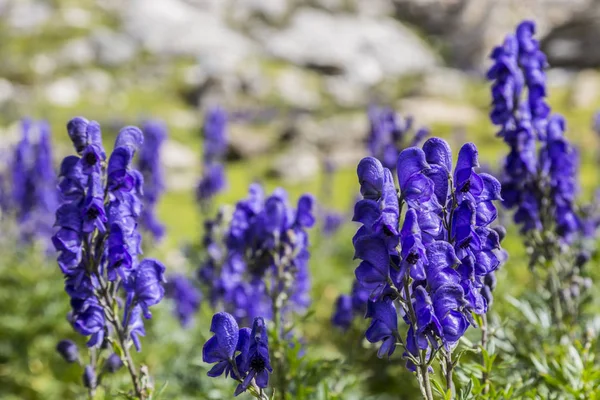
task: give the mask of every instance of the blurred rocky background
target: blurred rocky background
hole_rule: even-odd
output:
[[[128,0],[0,0],[0,126],[7,126],[25,114],[49,119],[61,134],[65,120],[75,114],[84,114],[111,126],[134,123],[149,115],[165,119],[175,132],[168,145],[166,160],[170,168],[182,171],[199,165],[195,150],[185,145],[187,136],[197,133],[203,107],[220,103],[232,113],[230,159],[242,159],[277,153],[267,167],[271,173],[294,181],[312,177],[321,167],[321,155],[326,154],[340,166],[351,165],[364,154],[361,143],[367,131],[366,106],[374,103],[394,106],[403,114],[414,115],[417,125],[446,124],[458,131],[485,119],[487,88],[482,82],[490,49],[524,17],[535,18],[553,69],[550,73],[552,85],[563,87],[573,107],[585,107],[595,102],[600,85],[600,77],[595,69],[600,65],[600,51],[596,42],[600,34],[600,1],[592,0]],[[194,185],[197,174],[180,174],[168,184],[181,189]],[[10,128],[1,131],[5,138],[10,138]]]

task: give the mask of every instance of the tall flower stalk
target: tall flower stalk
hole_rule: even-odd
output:
[[[164,172],[161,162],[160,150],[164,142],[167,138],[167,130],[165,124],[159,121],[146,121],[142,127],[144,138],[144,142],[140,150],[138,160],[138,169],[142,174],[144,179],[143,194],[143,202],[144,206],[140,218],[140,225],[149,232],[150,232],[156,241],[160,241],[163,237],[165,233],[165,227],[159,220],[156,214],[156,207],[165,189]]]
[[[363,198],[355,206],[354,220],[362,224],[354,237],[355,257],[362,260],[355,273],[359,285],[369,292],[366,315],[371,321],[366,333],[367,341],[381,344],[377,356],[390,358],[398,346],[403,347],[407,367],[416,373],[424,399],[433,399],[430,377],[433,362],[437,359],[446,378],[447,390],[454,394],[453,373],[457,361],[452,358],[453,351],[469,325],[476,325],[471,313],[482,315],[486,313],[489,304],[481,292],[486,277],[500,266],[502,254],[498,233],[490,226],[498,216],[493,201],[500,199],[500,184],[493,176],[475,171],[479,165],[477,149],[473,143],[467,143],[461,149],[453,172],[450,146],[443,139],[431,138],[421,148],[413,147],[401,151],[397,161],[398,190],[395,186],[391,171],[375,158],[367,157],[358,164],[357,172]],[[401,332],[398,321],[400,317],[408,327],[406,335]],[[405,206],[406,210],[402,221],[402,211]]]
[[[43,240],[47,246],[51,247],[49,239],[53,232],[53,216],[58,206],[58,192],[56,188],[57,180],[53,163],[50,128],[47,122],[24,119],[21,122],[21,139],[12,150],[8,162],[8,168],[2,178],[2,200],[0,204],[3,214],[15,221],[20,241],[25,244],[31,244],[38,240]]]
[[[502,179],[502,193],[504,206],[515,211],[514,220],[520,227],[530,258],[530,267],[535,274],[545,273],[545,289],[553,310],[554,319],[561,323],[567,318],[575,318],[579,312],[579,300],[569,289],[574,285],[580,288],[583,281],[581,277],[582,267],[577,261],[581,252],[586,222],[577,206],[579,157],[578,151],[565,136],[566,123],[563,117],[557,114],[551,114],[551,109],[546,102],[547,91],[545,69],[547,65],[546,58],[534,36],[535,24],[531,21],[525,21],[518,25],[515,34],[508,35],[502,45],[495,48],[491,55],[493,64],[488,73],[488,79],[492,81],[492,110],[490,115],[492,122],[500,128],[498,134],[511,149],[506,157]]]
[[[213,197],[226,188],[226,179],[223,162],[227,148],[227,114],[222,108],[214,107],[208,110],[205,116],[204,124],[202,129],[204,142],[203,159],[203,166],[202,177],[197,187],[196,195],[203,213],[207,214],[210,210]]]
[[[304,312],[310,304],[310,275],[308,267],[309,258],[307,229],[314,225],[314,199],[309,195],[301,196],[295,209],[289,205],[286,191],[277,188],[271,195],[266,197],[260,184],[252,184],[247,198],[237,203],[232,212],[221,211],[217,220],[207,222],[207,235],[204,241],[208,256],[199,271],[199,277],[204,282],[211,302],[217,307],[221,307],[232,315],[240,323],[249,323],[259,317],[273,322],[272,346],[277,374],[276,393],[283,398],[288,393],[284,355],[284,348],[289,345],[289,333],[292,328],[293,314]]]
[[[145,336],[143,318],[151,318],[150,307],[160,302],[164,295],[163,278],[165,268],[159,261],[151,259],[138,260],[141,250],[141,236],[138,231],[137,220],[141,212],[141,191],[143,180],[141,173],[131,167],[133,156],[143,143],[143,134],[137,127],[124,127],[116,138],[114,150],[108,159],[103,147],[100,126],[97,122],[78,117],[68,122],[67,129],[77,154],[66,157],[61,164],[59,180],[61,203],[56,213],[56,225],[59,229],[52,239],[58,254],[58,264],[65,278],[65,290],[72,300],[69,320],[76,332],[89,337],[88,343],[90,358],[84,372],[84,381],[91,398],[99,382],[98,376],[106,348],[111,347],[129,371],[134,397],[147,400],[153,389],[144,368],[138,369],[133,362],[130,351],[132,344],[139,352],[141,348],[140,336]]]

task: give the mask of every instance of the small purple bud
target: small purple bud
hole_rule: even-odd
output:
[[[65,339],[60,341],[56,346],[56,350],[63,358],[66,362],[71,363],[75,362],[79,359],[78,349],[77,345],[73,341]]]
[[[87,388],[91,389],[95,389],[97,384],[96,374],[93,367],[90,365],[86,365],[82,378],[84,386]]]
[[[112,353],[106,360],[104,364],[104,370],[110,373],[114,373],[116,372],[124,365],[121,359],[116,353]]]
[[[575,265],[580,268],[584,266],[590,259],[591,258],[591,254],[587,251],[581,251],[577,256],[575,261]]]

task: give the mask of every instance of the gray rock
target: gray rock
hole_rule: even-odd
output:
[[[280,178],[290,183],[309,181],[317,175],[320,169],[320,161],[318,155],[317,150],[309,146],[301,145],[293,145],[289,150],[285,151],[278,156],[274,162],[272,169],[270,173],[276,177]]]
[[[320,106],[321,101],[315,79],[311,79],[308,73],[298,68],[286,68],[277,76],[275,86],[276,94],[287,104],[304,109],[313,110]]]
[[[128,2],[124,13],[123,20],[126,33],[136,40],[140,41],[145,48],[151,52],[163,55],[172,56],[180,55],[197,57],[200,64],[212,75],[218,75],[224,72],[231,72],[249,55],[257,50],[255,45],[244,36],[230,29],[214,10],[209,5],[205,7],[181,0],[163,0],[159,1],[133,0]]]
[[[457,69],[443,68],[439,67],[429,71],[425,75],[421,84],[418,89],[420,95],[434,97],[442,97],[452,99],[464,99],[469,81],[469,77],[463,72]]]
[[[364,85],[349,81],[340,76],[325,77],[324,85],[326,92],[332,97],[336,104],[342,107],[356,107],[365,106],[367,102],[367,98],[365,94],[367,89]]]
[[[259,17],[271,22],[276,23],[282,20],[287,14],[292,0],[270,0],[266,1],[262,0],[235,0],[231,2],[231,16],[236,22],[244,24],[255,17]]]
[[[594,70],[589,69],[581,71],[577,74],[571,86],[570,95],[570,103],[575,108],[590,108],[596,104],[600,93],[600,75]]]
[[[245,124],[231,124],[229,127],[229,151],[228,158],[234,160],[247,159],[268,153],[277,145],[278,139],[276,128],[271,125],[267,128],[260,128]]]
[[[5,79],[1,78],[0,79],[0,105],[5,103],[11,99],[15,91],[15,90],[11,82]]]
[[[312,67],[331,74],[345,74],[349,79],[362,84],[373,85],[380,81],[384,76],[391,75],[399,76],[431,68],[436,64],[436,57],[423,41],[401,24],[389,18],[374,18],[342,14],[334,15],[320,11],[308,9],[301,9],[293,17],[288,28],[278,32],[268,29],[257,32],[267,51],[274,56],[302,66]]]
[[[102,69],[96,68],[87,68],[78,73],[78,81],[81,82],[86,94],[96,94],[105,95],[109,93],[113,86],[113,79],[109,73]]]
[[[436,124],[443,124],[459,126],[468,125],[474,123],[483,116],[477,108],[467,104],[460,104],[453,101],[442,100],[437,98],[417,97],[400,100],[397,109],[402,111],[403,115],[411,115],[415,120],[417,126]]]
[[[316,147],[324,151],[334,148],[341,144],[360,147],[368,131],[368,122],[366,112],[365,113],[347,114],[340,114],[325,119],[317,120],[312,117],[308,116],[299,119],[296,124],[296,128],[299,132],[299,136]]]
[[[94,53],[93,45],[90,39],[86,38],[80,38],[68,41],[59,52],[58,60],[61,65],[69,65],[82,66],[91,64],[93,62],[95,54]]]
[[[92,21],[92,15],[91,11],[83,8],[77,7],[71,6],[73,7],[66,7],[62,8],[62,17],[66,25],[77,28],[85,28],[89,27]]]
[[[21,0],[13,2],[8,8],[8,15],[7,21],[10,27],[19,30],[27,32],[32,32],[48,21],[49,21],[53,13],[53,9],[48,2],[32,0]]]
[[[54,105],[68,107],[75,105],[80,99],[81,90],[76,79],[69,77],[64,77],[56,80],[48,85],[45,90],[45,94],[47,101]]]
[[[136,44],[130,36],[105,29],[99,29],[92,34],[91,40],[97,55],[98,62],[104,65],[113,66],[123,64],[129,62],[135,57],[137,50]]]
[[[167,189],[175,191],[189,190],[196,187],[199,175],[198,171],[200,162],[200,156],[184,144],[172,139],[167,139],[161,149],[161,159],[166,171],[166,178]]]
[[[596,1],[589,5],[581,12],[577,13],[564,23],[552,28],[542,43],[542,48],[547,54],[550,65],[557,67],[580,68],[598,68],[600,65],[600,55],[597,50],[598,38],[600,34],[600,3]]]

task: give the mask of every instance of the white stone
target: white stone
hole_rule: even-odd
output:
[[[72,106],[78,102],[80,97],[80,89],[75,79],[68,77],[64,77],[52,82],[45,90],[45,95],[48,101],[53,104],[66,107]]]
[[[11,99],[15,92],[15,90],[11,82],[5,79],[1,78],[0,79],[0,104],[2,104],[6,102]]]

